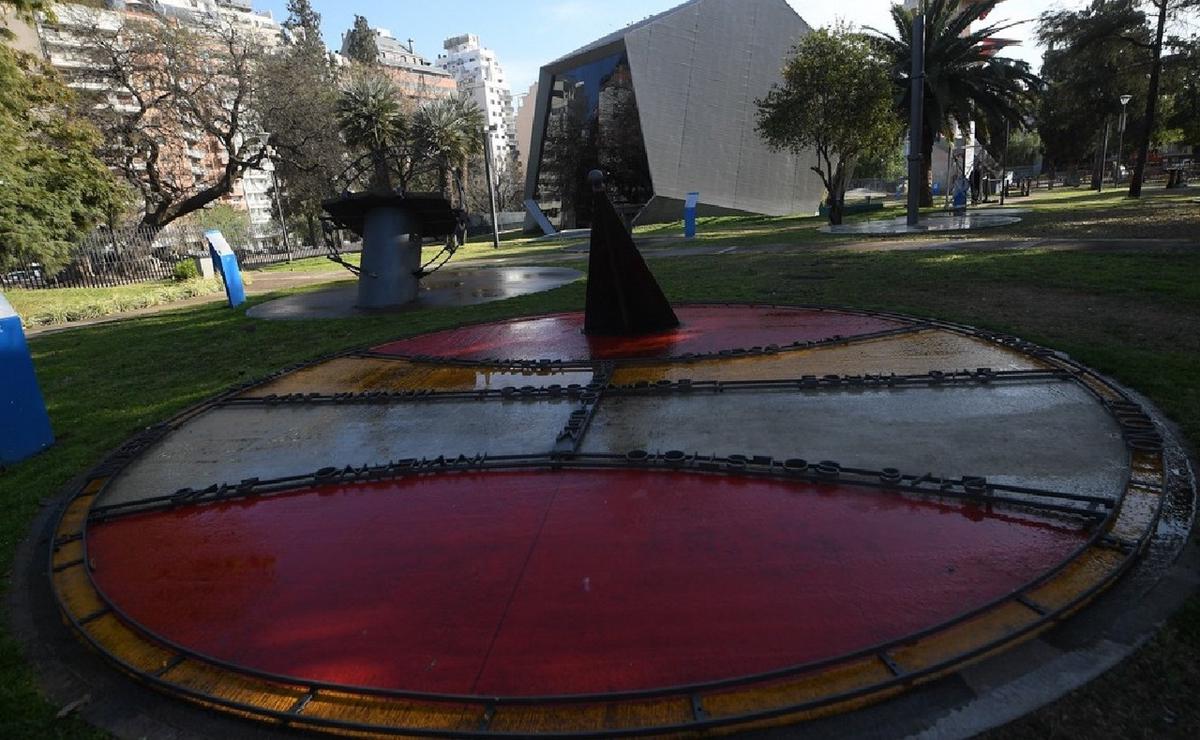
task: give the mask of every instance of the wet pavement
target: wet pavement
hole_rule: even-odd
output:
[[[971,231],[1010,225],[1020,223],[1022,219],[1019,215],[1009,215],[1009,211],[997,211],[968,212],[964,214],[939,214],[922,217],[917,225],[910,226],[905,217],[890,219],[856,221],[839,225],[827,225],[820,227],[820,232],[843,235],[869,235],[912,234],[959,231]]]
[[[275,498],[256,504],[150,514],[98,525],[89,537],[99,583],[135,620],[162,636],[217,658],[282,675],[302,675],[325,682],[447,693],[524,696],[647,689],[763,672],[833,657],[908,634],[1004,595],[1084,543],[1085,532],[1024,515],[985,517],[960,504],[905,503],[884,492],[845,486],[827,488],[762,481],[715,480],[693,474],[607,471],[476,474],[324,490]]]
[[[441,270],[421,280],[419,297],[413,302],[395,309],[367,310],[357,308],[358,288],[357,281],[314,292],[293,295],[252,307],[246,313],[252,318],[271,320],[329,319],[437,307],[476,305],[551,290],[581,279],[584,273],[572,269],[552,267],[479,267]]]
[[[726,352],[741,348],[781,346],[874,334],[906,328],[907,323],[858,313],[813,309],[758,306],[683,305],[675,308],[681,325],[668,331],[632,337],[590,336],[583,334],[584,314],[575,312],[458,328],[380,345],[373,351],[397,357],[434,356],[466,360],[542,360],[577,361],[665,357]]]
[[[1066,383],[977,388],[866,390],[856,393],[726,391],[719,394],[643,398],[634,396],[607,399],[598,411],[583,445],[584,452],[624,452],[633,449],[772,456],[779,459],[833,460],[844,466],[874,469],[892,467],[907,472],[953,478],[974,475],[999,483],[1105,496],[1114,499],[1122,492],[1128,464],[1119,428],[1085,391]]]

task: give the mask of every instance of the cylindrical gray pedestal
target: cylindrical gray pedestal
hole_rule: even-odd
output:
[[[384,206],[371,209],[365,216],[363,230],[363,248],[358,289],[358,306],[362,308],[380,308],[397,306],[411,302],[417,297],[419,286],[415,274],[420,267],[421,245],[419,236],[413,233],[417,222],[405,208]]]

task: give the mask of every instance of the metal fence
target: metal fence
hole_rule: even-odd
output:
[[[67,266],[52,275],[36,262],[0,275],[0,289],[18,288],[33,289],[75,287],[106,287],[172,279],[179,263],[208,256],[208,247],[203,236],[204,229],[193,226],[172,225],[157,231],[136,227],[96,230],[80,242]],[[243,267],[260,267],[296,259],[324,256],[328,251],[322,246],[290,244],[290,250],[283,242],[282,235],[252,235],[249,230],[222,230]],[[356,245],[347,244],[343,251],[357,251]]]

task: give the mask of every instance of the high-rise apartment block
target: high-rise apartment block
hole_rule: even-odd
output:
[[[97,36],[115,36],[127,22],[155,20],[179,24],[202,33],[216,25],[228,25],[254,40],[265,50],[283,43],[284,30],[268,11],[254,11],[249,0],[107,0],[102,7],[75,3],[58,3],[53,6],[53,21],[44,17],[37,25],[41,53],[73,88],[96,97],[97,104],[106,105],[119,114],[130,114],[137,110],[130,95],[97,75],[88,74],[95,53]],[[159,169],[183,192],[217,181],[227,162],[227,155],[221,146],[199,126],[191,127],[164,125],[160,133]],[[257,169],[245,171],[222,201],[247,212],[254,236],[266,237],[274,232],[271,189],[273,164],[265,159]]]
[[[502,67],[493,50],[483,47],[478,36],[473,34],[465,34],[446,39],[444,46],[445,52],[438,57],[438,65],[447,71],[457,82],[459,91],[473,100],[484,114],[490,134],[493,161],[498,169],[508,167],[517,156],[517,127],[512,93]]]
[[[415,51],[413,39],[402,42],[386,29],[374,28],[376,46],[379,52],[379,67],[395,84],[402,96],[416,103],[455,96],[458,92],[458,87],[453,76]],[[345,58],[350,31],[346,31],[342,38],[341,55]]]

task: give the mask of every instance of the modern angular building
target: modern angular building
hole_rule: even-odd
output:
[[[562,228],[590,226],[590,193],[584,177],[596,166],[606,170],[613,199],[641,224],[679,219],[688,192],[700,192],[699,211],[702,215],[815,213],[824,191],[806,158],[771,150],[756,133],[756,101],[781,79],[781,68],[794,42],[811,29],[785,0],[694,0],[615,32],[543,67],[537,87],[525,191]]]

